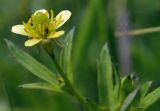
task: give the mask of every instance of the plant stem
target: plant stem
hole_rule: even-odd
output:
[[[82,95],[77,92],[77,91],[70,82],[67,77],[63,70],[61,68],[56,60],[53,55],[51,55],[49,56],[53,59],[52,60],[60,74],[64,80],[67,88],[67,92],[71,94],[71,95],[76,97],[76,98],[80,103],[83,107],[85,111],[91,111],[88,105],[87,104],[87,103],[85,99]]]

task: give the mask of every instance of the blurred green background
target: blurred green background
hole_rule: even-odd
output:
[[[96,85],[97,67],[97,61],[101,47],[103,46],[105,42],[108,42],[113,62],[119,68],[123,75],[135,73],[139,75],[140,79],[143,81],[153,80],[154,82],[153,88],[160,85],[160,50],[160,32],[129,37],[115,36],[115,31],[127,31],[125,30],[153,27],[159,26],[160,22],[160,7],[159,0],[88,0],[0,0],[0,111],[78,111],[79,107],[73,98],[65,94],[58,94],[47,91],[22,89],[18,87],[18,85],[39,80],[14,60],[14,59],[10,54],[5,44],[3,39],[6,38],[11,40],[20,47],[32,55],[44,64],[52,68],[52,65],[45,56],[40,55],[40,54],[36,47],[32,48],[28,48],[24,47],[23,43],[26,38],[22,36],[11,33],[11,27],[14,25],[23,23],[20,21],[27,21],[31,14],[35,11],[43,8],[48,10],[53,9],[57,15],[61,11],[66,9],[72,11],[72,18],[62,27],[67,32],[75,25],[76,31],[73,44],[72,59],[74,70],[75,85],[87,98],[91,98],[97,101],[97,89]],[[160,100],[157,103],[148,109],[148,111],[160,111]]]

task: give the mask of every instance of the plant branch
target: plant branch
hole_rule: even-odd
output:
[[[76,97],[76,98],[81,104],[82,105],[83,105],[84,110],[87,111],[91,111],[89,107],[86,102],[85,98],[80,94],[79,95],[79,91],[78,93],[77,91],[70,82],[67,77],[63,70],[61,68],[56,60],[53,55],[51,55],[49,56],[53,59],[52,60],[60,74],[64,80],[66,85],[66,89],[67,87],[66,91],[71,94],[71,95]]]
[[[114,34],[118,37],[129,36],[135,36],[145,34],[151,33],[160,32],[160,27],[153,27],[151,28],[147,28],[134,30],[121,32],[117,32]]]

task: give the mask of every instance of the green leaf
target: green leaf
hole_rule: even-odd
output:
[[[71,57],[72,47],[72,42],[74,34],[74,27],[67,35],[64,40],[64,48],[62,48],[61,53],[60,63],[63,70],[67,75],[67,76],[71,83],[73,82],[73,78],[72,65]]]
[[[20,85],[19,87],[23,88],[34,89],[38,89],[49,90],[59,92],[63,92],[60,87],[56,85],[52,85],[47,83],[39,82],[35,83],[32,83]]]
[[[142,107],[136,107],[134,108],[133,108],[130,110],[128,111],[144,111],[144,108]]]
[[[114,64],[113,67],[113,73],[114,83],[118,85],[119,86],[121,86],[121,79],[120,74],[118,70],[119,70]]]
[[[124,101],[125,97],[129,95],[134,89],[134,86],[133,81],[130,75],[128,75],[124,77],[121,79],[121,91],[120,100],[121,102]]]
[[[141,106],[145,107],[143,108],[145,109],[152,105],[154,103],[158,100],[160,99],[160,87],[159,87],[147,95],[141,100],[140,105]]]
[[[126,111],[126,110],[132,102],[134,99],[139,89],[139,85],[136,89],[127,96],[122,105],[120,111]]]
[[[140,90],[141,94],[141,98],[142,98],[148,93],[149,89],[151,86],[152,85],[152,81],[148,81],[150,82],[147,82],[143,84],[142,85]]]
[[[134,83],[130,75],[123,77],[121,81],[122,87],[122,88],[125,92],[126,94],[127,92],[127,96],[132,90],[133,92],[134,87]]]
[[[108,108],[109,106],[109,110],[112,111],[114,110],[113,97],[114,99],[113,94],[113,85],[112,70],[112,64],[110,56],[109,51],[107,44],[105,44],[105,45],[102,49],[101,54],[100,52],[100,57],[98,71],[98,87],[99,99],[99,103],[103,105],[107,105]]]
[[[113,95],[114,98],[115,110],[118,110],[120,106],[120,99],[121,89],[120,91],[121,87],[121,78],[119,73],[115,66],[113,64],[113,72],[114,78],[113,76],[114,80],[114,85],[115,83],[114,88],[114,94],[113,92],[114,96]]]
[[[51,84],[57,85],[58,88],[59,84],[56,78],[56,75],[46,67],[45,66],[41,64],[31,56],[22,50],[16,47],[13,43],[8,40],[5,40],[8,47],[11,53],[20,64],[22,65],[36,76],[47,82]]]

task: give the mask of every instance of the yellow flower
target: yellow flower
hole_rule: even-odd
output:
[[[25,46],[32,46],[37,44],[38,43],[48,40],[60,37],[62,35],[65,33],[63,30],[59,31],[56,30],[63,25],[70,17],[71,16],[71,12],[67,10],[61,11],[55,18],[53,12],[54,11],[51,11],[51,15],[49,15],[48,11],[44,9],[40,9],[42,10],[37,10],[31,17],[28,21],[27,23],[23,22],[23,25],[16,25],[12,27],[12,32],[18,34],[24,35],[28,37],[29,39],[25,42]]]

